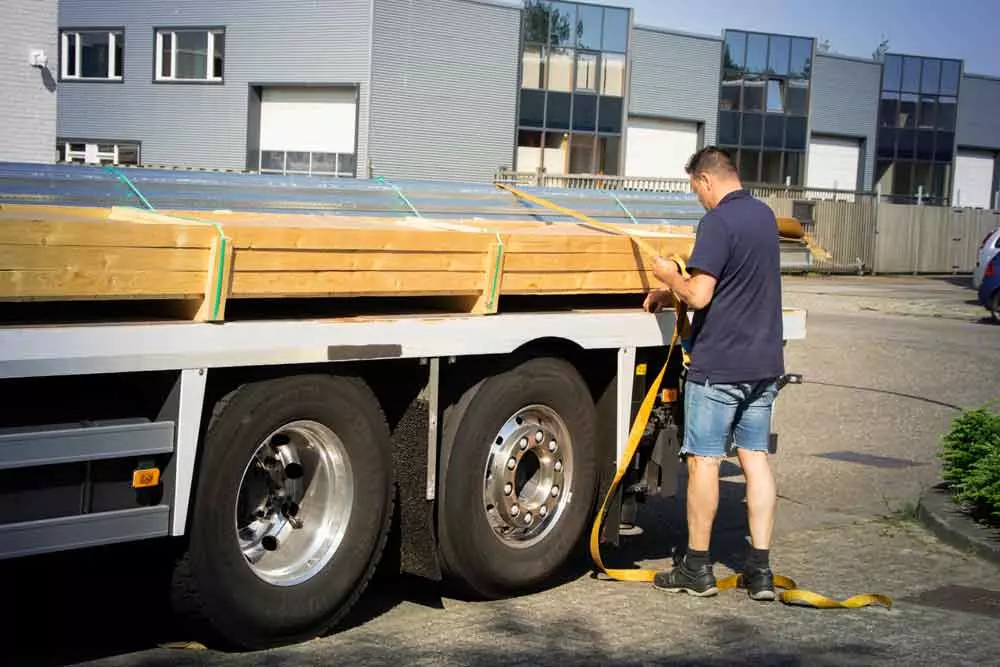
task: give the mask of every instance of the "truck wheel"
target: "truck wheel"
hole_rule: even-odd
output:
[[[598,476],[595,451],[596,409],[587,385],[572,365],[560,359],[536,358],[481,382],[467,391],[444,415],[444,452],[449,452],[444,473],[439,510],[439,539],[442,558],[449,573],[476,596],[495,597],[535,587],[550,579],[579,545],[593,505]]]
[[[193,612],[202,625],[207,621],[209,636],[239,648],[256,649],[316,637],[335,625],[358,598],[374,572],[384,546],[391,517],[392,482],[389,431],[376,398],[363,382],[348,377],[298,376],[245,385],[218,403],[206,435],[189,526],[189,548],[175,570],[175,599],[182,612]]]

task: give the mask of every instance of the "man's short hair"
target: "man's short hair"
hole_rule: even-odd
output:
[[[712,146],[708,146],[697,151],[690,159],[685,168],[686,172],[692,177],[702,173],[712,173],[737,177],[738,172],[731,154],[724,149]]]

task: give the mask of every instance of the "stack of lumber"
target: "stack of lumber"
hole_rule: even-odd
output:
[[[649,271],[650,260],[624,231],[641,237],[661,254],[689,255],[695,236],[663,225],[622,226],[623,234],[572,223],[456,220],[267,213],[145,210],[127,207],[111,208],[0,204],[0,297],[1,301],[156,299],[193,301],[192,317],[203,320],[224,320],[226,303],[233,299],[276,299],[302,297],[417,296],[465,297],[463,309],[475,312],[496,312],[500,296],[536,294],[641,294],[658,283]]]
[[[689,256],[703,209],[693,194],[526,188],[529,195],[482,183],[396,182],[248,174],[0,163],[0,302],[141,301],[184,303],[183,317],[215,321],[226,320],[226,305],[234,300],[285,302],[300,298],[367,297],[444,299],[446,307],[479,314],[497,312],[502,297],[530,295],[640,295],[659,284],[649,271],[653,254]],[[801,226],[792,219],[778,222],[782,244],[801,244]]]

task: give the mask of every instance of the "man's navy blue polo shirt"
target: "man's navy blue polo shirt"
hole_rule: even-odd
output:
[[[691,340],[691,363],[688,373],[689,381],[719,383],[751,382],[780,377],[784,372],[780,260],[777,221],[772,209],[744,189],[729,194],[700,220],[688,268],[710,274],[717,279],[714,295],[707,308],[694,312]]]

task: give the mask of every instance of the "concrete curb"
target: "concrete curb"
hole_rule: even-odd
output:
[[[1000,566],[1000,530],[988,528],[976,522],[970,517],[953,501],[946,485],[942,484],[932,488],[921,498],[918,509],[918,519],[944,542],[958,549],[973,552],[977,555]]]

